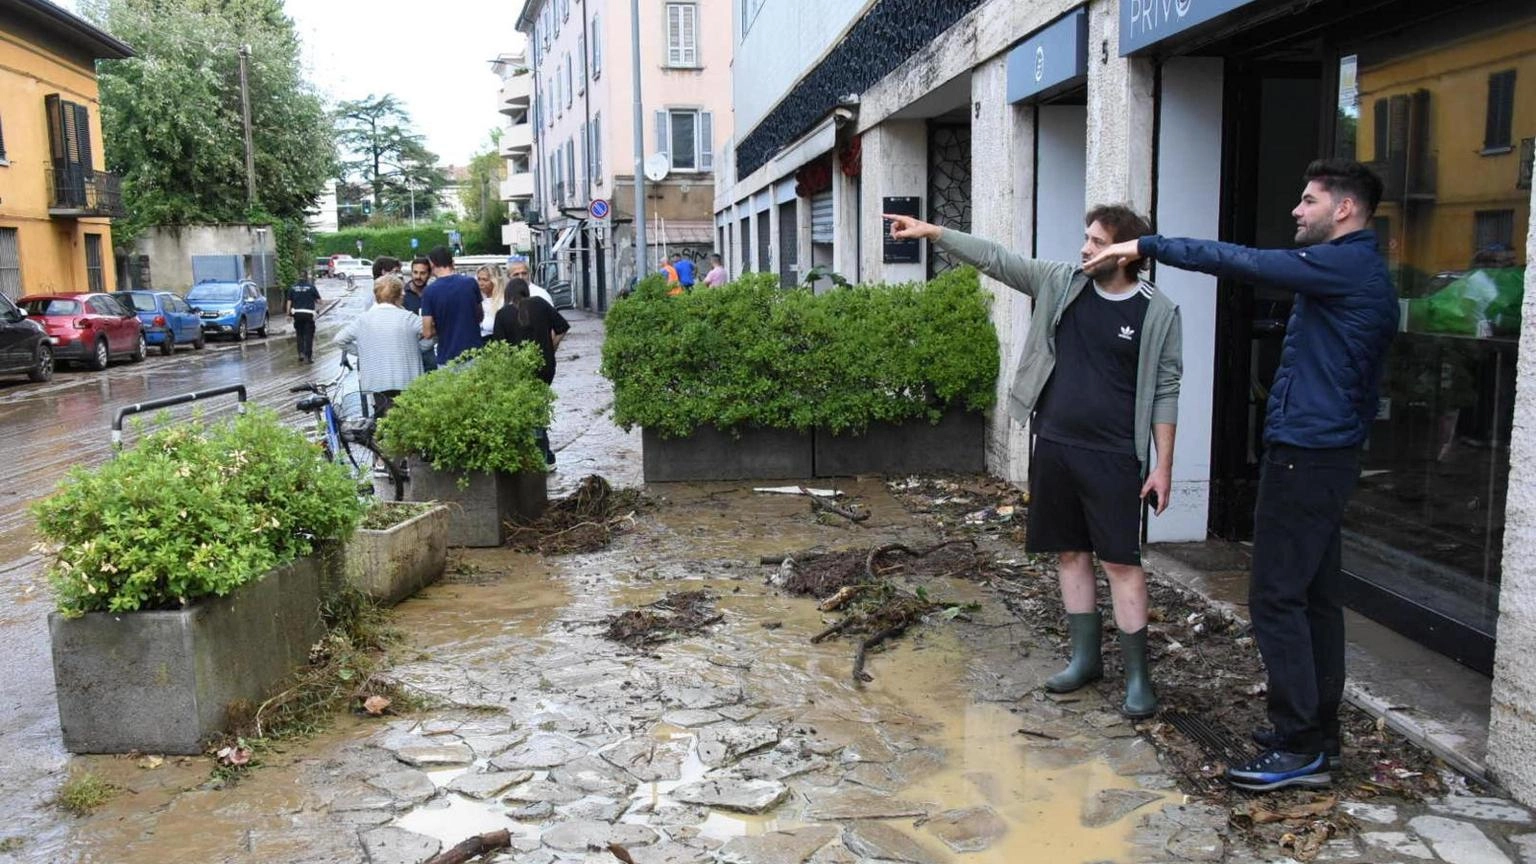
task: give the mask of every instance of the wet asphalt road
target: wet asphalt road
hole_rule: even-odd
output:
[[[67,756],[60,743],[46,619],[52,605],[26,506],[51,491],[71,466],[97,464],[110,456],[110,423],[119,406],[229,384],[245,383],[251,402],[276,409],[285,417],[297,419],[288,387],[309,380],[322,380],[338,369],[338,353],[328,346],[331,334],[363,308],[362,287],[349,292],[340,282],[321,282],[322,296],[339,301],[319,321],[314,365],[300,363],[287,321],[275,313],[271,335],[241,343],[211,340],[202,352],[185,345],[166,358],[154,351],[141,363],[117,362],[101,373],[71,367],[59,370],[51,382],[38,385],[12,379],[0,382],[0,436],[6,443],[7,458],[0,463],[0,691],[0,808],[24,824],[36,821],[41,831],[58,830],[41,806],[55,793]],[[233,411],[234,397],[222,397],[196,407],[207,416]],[[175,408],[173,415],[191,417],[193,406]]]

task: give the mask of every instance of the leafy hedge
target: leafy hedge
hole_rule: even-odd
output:
[[[317,234],[314,240],[314,256],[321,257],[335,254],[358,255],[357,240],[364,241],[361,256],[372,259],[386,254],[408,262],[414,255],[424,255],[435,246],[449,246],[448,231],[460,230],[463,255],[495,254],[507,251],[498,237],[491,240],[482,226],[472,223],[459,225],[435,223],[383,228],[355,228],[333,233]],[[409,243],[412,236],[418,239],[418,248],[413,251]]]
[[[415,379],[395,400],[388,414],[379,423],[380,441],[393,454],[417,453],[439,471],[455,473],[545,471],[544,457],[534,442],[534,430],[550,426],[554,391],[537,376],[544,361],[536,345],[528,343],[515,348],[505,342],[495,342],[461,355],[449,364]]]
[[[70,616],[96,611],[120,612],[179,608],[201,597],[225,595],[274,568],[313,551],[314,538],[342,538],[351,533],[363,511],[354,482],[339,465],[325,461],[319,449],[301,433],[283,425],[272,411],[253,409],[247,414],[209,427],[196,423],[162,426],[113,459],[94,468],[75,467],[52,496],[32,505],[32,513],[52,559],[47,572],[61,612]]]
[[[874,421],[937,420],[949,406],[982,410],[994,405],[1000,346],[976,272],[968,268],[947,273],[924,285],[862,286],[815,295],[803,290],[781,290],[776,275],[752,274],[718,289],[701,288],[672,298],[658,278],[644,280],[632,296],[614,305],[607,316],[602,371],[615,385],[614,417],[626,429],[638,424],[669,436],[685,436],[701,425],[861,431]]]

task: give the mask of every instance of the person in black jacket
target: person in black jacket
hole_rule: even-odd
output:
[[[570,329],[569,323],[546,300],[530,296],[528,281],[520,278],[512,278],[506,283],[505,304],[496,314],[490,340],[519,345],[528,341],[538,345],[545,362],[539,376],[548,384],[552,384],[556,368],[555,341]],[[548,466],[552,468],[557,460],[549,444],[547,429],[540,429],[537,433],[538,443]]]
[[[1383,182],[1366,166],[1348,159],[1318,160],[1308,167],[1300,203],[1293,210],[1298,250],[1262,250],[1224,243],[1149,235],[1105,248],[1086,268],[1108,261],[1131,261],[1145,257],[1179,268],[1295,291],[1296,295],[1267,407],[1260,484],[1256,508],[1250,598],[1251,623],[1268,672],[1268,713],[1273,729],[1256,731],[1253,738],[1267,751],[1249,763],[1228,768],[1227,779],[1236,787],[1254,791],[1328,784],[1340,758],[1338,715],[1345,677],[1345,638],[1341,599],[1341,528],[1345,507],[1358,479],[1360,451],[1375,418],[1387,351],[1398,326],[1399,300],[1369,225],[1383,192]]]

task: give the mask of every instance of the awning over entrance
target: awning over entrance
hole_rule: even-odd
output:
[[[1079,8],[1029,36],[1009,53],[1007,61],[1007,99],[1010,104],[1037,98],[1044,98],[1085,80],[1087,72],[1087,9]]]
[[[653,245],[680,245],[713,247],[715,240],[715,231],[712,223],[701,221],[662,221],[659,227],[653,222],[648,227],[648,244]]]
[[[571,225],[561,229],[558,237],[551,250],[551,255],[558,255],[565,251],[570,246],[578,227],[577,225]]]
[[[1120,56],[1127,56],[1152,46],[1166,39],[1243,7],[1255,4],[1259,0],[1121,0]]]

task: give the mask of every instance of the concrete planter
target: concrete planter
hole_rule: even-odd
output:
[[[418,457],[412,456],[409,461],[410,478],[406,498],[412,501],[438,501],[448,506],[448,546],[491,547],[503,545],[506,538],[506,521],[516,518],[531,520],[542,515],[547,504],[546,475],[542,472],[494,473],[478,472],[467,475],[467,485],[461,488],[458,481],[464,475],[436,471]]]
[[[872,423],[862,435],[831,433],[818,429],[814,436],[814,472],[817,477],[847,476],[865,474],[890,475],[939,472],[978,473],[985,470],[985,417],[979,413],[951,410],[936,425],[920,419],[901,424]]]
[[[279,690],[290,674],[307,661],[309,649],[325,633],[320,614],[321,578],[317,561],[308,557],[276,569],[222,598],[205,598],[182,610],[122,613],[91,613],[72,619],[52,614],[49,623],[58,703],[65,747],[73,753],[200,753],[206,740],[225,729],[229,705],[242,701],[254,705]]]
[[[645,482],[781,479],[809,478],[813,470],[813,447],[811,434],[790,430],[757,428],[740,430],[739,435],[717,431],[714,427],[700,427],[688,436],[680,438],[664,438],[651,429],[642,429],[643,469]]]
[[[449,536],[450,512],[447,506],[437,506],[389,528],[379,530],[358,528],[345,544],[343,575],[345,583],[383,604],[393,605],[437,581],[445,571]]]

